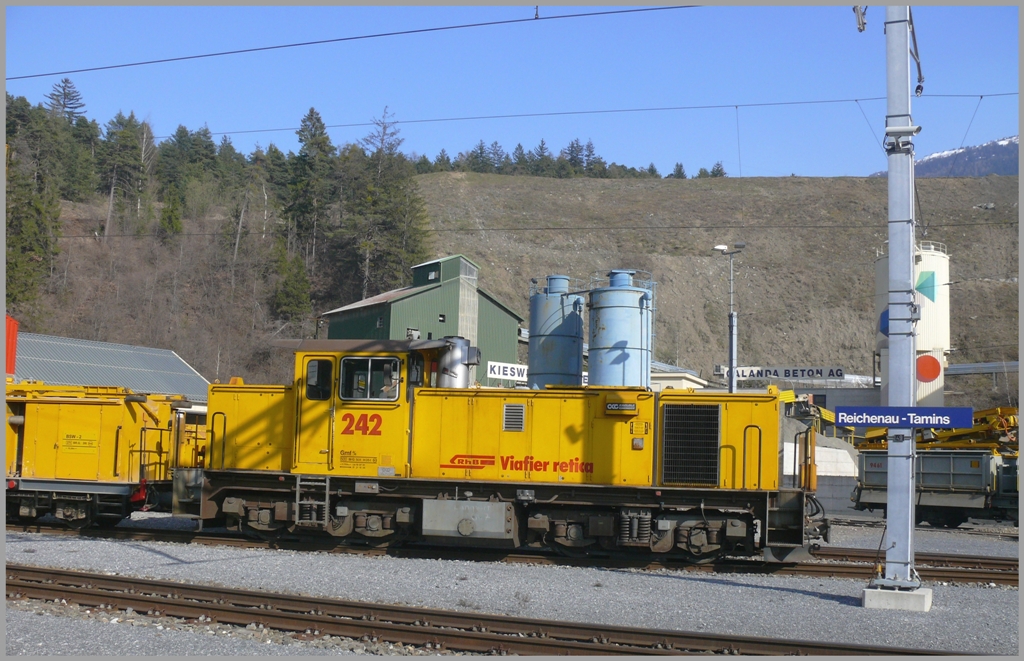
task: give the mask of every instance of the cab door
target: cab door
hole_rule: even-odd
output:
[[[335,472],[342,475],[383,477],[407,476],[409,448],[409,424],[408,385],[403,375],[407,360],[397,356],[379,356],[346,356],[341,359],[340,400],[335,428],[334,455]]]
[[[328,355],[305,355],[302,360],[302,378],[299,384],[298,409],[296,417],[296,462],[301,470],[323,472],[331,468],[332,461],[331,450],[337,402],[337,357]]]

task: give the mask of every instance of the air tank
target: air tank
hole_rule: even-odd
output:
[[[945,244],[924,240],[916,245],[914,261],[915,304],[919,306],[920,318],[915,325],[915,338],[917,401],[918,406],[944,406],[944,376],[950,344],[950,324],[949,257]],[[888,254],[880,254],[875,263],[875,286],[876,353],[880,356],[881,400],[883,405],[888,402],[889,367],[888,316]]]
[[[591,288],[589,305],[589,385],[606,386],[629,386],[650,387],[651,345],[654,304],[654,284],[648,273],[642,273],[648,278],[634,285],[634,277],[639,272],[632,270],[613,270],[608,273],[608,287]]]
[[[528,384],[531,389],[543,389],[548,385],[581,386],[584,335],[582,315],[584,302],[582,296],[570,293],[570,277],[562,275],[551,275],[546,278],[546,287],[531,283],[530,296],[529,345],[528,358]]]

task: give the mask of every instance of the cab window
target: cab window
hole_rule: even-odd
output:
[[[399,392],[400,361],[396,358],[344,358],[342,363],[341,399],[395,401],[398,397]]]
[[[306,398],[309,400],[325,400],[330,399],[332,390],[332,361],[328,359],[312,360],[307,363],[306,382]]]

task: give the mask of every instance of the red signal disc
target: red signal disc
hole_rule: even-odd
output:
[[[929,383],[937,379],[941,373],[941,364],[937,358],[931,355],[923,355],[917,358],[916,367],[918,380],[925,383]]]

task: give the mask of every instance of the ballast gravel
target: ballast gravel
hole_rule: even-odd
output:
[[[7,562],[344,599],[580,622],[924,649],[977,654],[1018,655],[1019,593],[1015,586],[925,584],[934,591],[932,610],[926,613],[861,608],[862,580],[758,575],[715,574],[672,570],[646,571],[412,559],[94,539],[10,532],[5,537]],[[156,630],[154,625],[127,625],[84,619],[80,610],[60,605],[60,626],[53,626],[55,615],[30,615],[40,602],[7,603],[7,654],[138,654],[144,648],[151,654],[224,654],[222,644],[230,645],[229,655],[331,653],[355,652],[340,641],[320,647],[282,636],[267,644],[227,633]],[[993,541],[974,535],[935,530],[934,535],[965,537],[956,552],[978,555]],[[421,654],[427,651],[385,648],[356,652],[383,654]],[[1016,542],[1001,541],[997,555],[1016,555]],[[868,530],[878,539],[882,529],[840,529],[836,532]],[[853,545],[833,537],[833,545]]]

